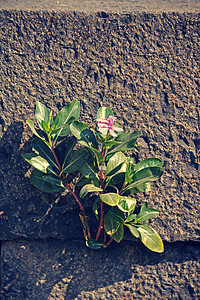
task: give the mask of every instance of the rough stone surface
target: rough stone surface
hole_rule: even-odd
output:
[[[178,0],[174,1],[170,0],[100,0],[61,0],[57,1],[53,0],[0,0],[0,8],[8,10],[12,9],[23,10],[44,10],[52,11],[50,10],[63,11],[70,11],[93,12],[98,12],[100,11],[116,13],[145,12],[151,13],[160,12],[200,12],[200,4],[198,0]]]
[[[3,274],[2,287],[2,299],[17,300],[25,299],[36,300],[40,299],[47,300],[59,299],[60,300],[68,299],[72,300],[83,299],[112,299],[122,300],[143,299],[199,299],[200,295],[200,283],[199,281],[200,269],[199,259],[200,255],[200,248],[198,243],[191,244],[175,243],[172,245],[168,244],[165,248],[165,253],[161,254],[150,253],[146,248],[133,244],[111,245],[110,249],[94,251],[85,247],[83,242],[79,241],[61,243],[54,240],[46,242],[38,241],[20,241],[3,242],[2,257],[2,268]]]
[[[135,14],[119,15],[103,13],[93,14],[73,13],[0,11],[0,38],[1,42],[0,71],[1,92],[0,97],[0,159],[1,163],[0,176],[1,188],[0,210],[4,210],[7,217],[0,220],[0,238],[3,240],[22,237],[35,238],[57,238],[63,240],[82,237],[81,225],[78,219],[78,210],[75,202],[70,196],[45,194],[32,187],[28,177],[29,167],[20,155],[30,151],[31,134],[24,121],[34,117],[35,100],[39,100],[56,112],[72,99],[78,99],[81,104],[81,119],[92,126],[97,109],[102,105],[111,107],[125,131],[141,130],[143,134],[132,154],[137,162],[147,157],[157,156],[164,160],[165,173],[161,180],[153,185],[153,191],[145,196],[139,194],[138,201],[146,199],[150,205],[160,210],[160,215],[154,220],[152,225],[161,235],[165,241],[188,240],[197,240],[199,236],[199,151],[200,143],[199,126],[200,84],[199,75],[200,25],[199,14]],[[57,201],[47,217],[38,222],[55,201]],[[90,201],[85,205],[88,209]]]

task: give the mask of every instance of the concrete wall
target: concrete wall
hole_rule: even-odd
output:
[[[137,13],[127,14],[63,12],[0,11],[0,38],[1,42],[0,63],[0,84],[1,88],[0,101],[0,176],[1,188],[0,209],[6,213],[0,220],[0,238],[3,242],[2,247],[2,283],[4,299],[198,299],[199,293],[198,277],[199,235],[199,151],[200,143],[199,126],[200,84],[199,75],[200,25],[198,13],[167,13],[155,14]],[[31,132],[24,123],[27,118],[33,118],[35,101],[39,100],[52,109],[56,111],[74,98],[81,102],[81,119],[92,125],[98,108],[102,105],[111,107],[120,124],[127,130],[141,130],[143,134],[132,154],[136,162],[147,157],[157,156],[164,160],[165,173],[159,182],[154,183],[152,193],[137,196],[138,204],[145,199],[152,206],[160,210],[160,215],[151,222],[153,227],[159,232],[165,243],[166,251],[162,254],[153,254],[141,245],[132,241],[118,245],[112,245],[110,250],[102,250],[95,252],[85,248],[76,203],[70,196],[46,194],[38,191],[31,185],[28,176],[29,168],[20,155],[30,151]],[[46,217],[41,219],[55,201],[57,202]],[[92,201],[88,199],[85,204],[88,211]]]

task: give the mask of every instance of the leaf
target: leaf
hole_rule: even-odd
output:
[[[124,212],[128,212],[134,209],[136,204],[136,199],[130,197],[120,196],[120,199],[117,205],[120,210]]]
[[[108,119],[108,118],[110,115],[114,115],[111,109],[106,107],[100,107],[97,112],[97,118],[101,118]]]
[[[89,248],[93,249],[97,250],[95,249],[99,249],[104,245],[98,241],[97,241],[94,239],[88,239],[87,241],[86,239],[86,244]]]
[[[111,236],[115,241],[119,243],[122,239],[124,235],[124,228],[123,224],[120,224],[120,225],[115,233]]]
[[[81,144],[97,149],[98,149],[98,146],[97,141],[94,134],[89,128],[87,124],[78,121],[74,121],[70,126],[71,133],[81,142],[82,142]]]
[[[53,172],[50,165],[45,159],[38,155],[33,153],[27,153],[22,155],[25,160],[31,165],[38,170],[44,173]]]
[[[105,173],[106,176],[112,176],[117,172],[118,172],[122,165],[126,160],[126,156],[121,152],[118,152],[114,154],[109,160],[107,164],[106,170]]]
[[[86,177],[86,178],[95,179],[99,179],[98,176],[98,170],[94,163],[94,158],[91,156],[88,160],[83,166],[80,171],[82,175]]]
[[[150,167],[141,170],[134,174],[133,179],[132,177],[133,182],[128,185],[124,190],[122,193],[122,194],[127,190],[129,190],[135,187],[137,187],[144,183],[149,182],[150,182],[154,181],[158,179],[162,176],[163,172],[164,172],[162,168],[156,167]]]
[[[73,153],[73,150],[77,142],[77,139],[74,137],[70,137],[72,138],[68,139],[66,143],[67,145],[66,144],[65,156],[62,168],[64,168],[65,164],[68,164],[66,163],[70,160]]]
[[[85,185],[81,190],[80,193],[80,198],[84,198],[89,192],[99,192],[103,191],[103,189],[95,186],[96,185],[90,184]]]
[[[164,246],[161,238],[157,232],[152,228],[150,226],[144,225],[139,225],[137,228],[140,234],[140,237],[139,237],[144,245],[151,250],[155,252],[162,253],[164,250]]]
[[[44,136],[42,134],[41,135],[39,131],[35,129],[33,120],[27,119],[26,122],[30,128],[34,135],[35,135],[40,139],[44,140],[45,142],[46,143],[47,143]]]
[[[59,170],[52,152],[50,149],[44,142],[37,138],[35,138],[31,143],[31,145],[33,152],[42,157],[52,166],[58,169]]]
[[[92,147],[87,146],[85,143],[86,142],[82,142],[84,143],[83,145],[87,147],[94,155],[96,159],[97,165],[100,166],[103,162],[104,161],[103,157],[102,157],[100,152],[98,152],[100,151]]]
[[[99,198],[99,197],[94,201],[93,208],[93,212],[94,214],[98,221],[99,219],[98,214],[99,216],[98,211],[98,204],[102,203],[101,202]]]
[[[134,226],[129,224],[125,224],[129,229],[131,233],[134,237],[139,238],[140,235],[137,229],[138,228]]]
[[[107,204],[111,206],[116,206],[118,204],[120,197],[118,194],[114,193],[109,193],[105,194],[101,194],[100,197],[101,201],[102,201]]]
[[[77,187],[81,187],[87,184],[90,184],[91,183],[91,179],[87,178],[82,176],[77,182],[76,185]]]
[[[88,158],[88,152],[87,150],[82,148],[83,149],[79,149],[75,151],[74,151],[73,155],[69,161],[67,162],[62,171],[62,172],[69,173],[71,173],[80,170],[87,160]]]
[[[163,163],[161,159],[157,158],[149,158],[147,159],[146,159],[140,162],[134,166],[134,171],[137,172],[143,169],[150,167],[162,167],[163,165]]]
[[[144,183],[136,187],[131,188],[129,192],[130,193],[146,192],[150,192],[152,190],[151,185],[151,183],[149,182],[145,183]]]
[[[130,214],[125,221],[125,223],[131,222],[135,220],[137,215],[135,214]]]
[[[117,208],[113,208],[109,210],[108,213],[105,214],[104,219],[104,227],[107,234],[112,236],[118,229],[120,226],[120,225],[124,223],[124,216],[123,212],[122,212]]]
[[[45,121],[42,120],[41,122],[43,130],[48,133],[49,131],[48,125],[47,125]]]
[[[141,207],[140,211],[136,218],[136,222],[140,223],[145,221],[158,214],[159,214],[159,211],[155,209],[153,209],[148,207],[148,202],[144,202]]]
[[[78,120],[80,113],[80,105],[79,101],[75,100],[73,100],[73,101],[69,103],[61,109],[61,110],[57,115],[55,118],[55,122],[57,123],[57,127],[60,127],[59,131],[56,132],[56,136],[54,142],[55,144],[59,137],[66,137],[71,133],[70,129],[70,125],[73,121]]]
[[[116,152],[129,150],[135,147],[135,144],[137,139],[141,134],[141,132],[139,131],[135,131],[132,133],[125,133],[123,132],[119,134],[115,141],[119,142],[119,144],[115,146],[111,147],[111,149],[109,150],[107,155],[109,155]]]
[[[64,185],[63,187],[62,181],[59,181],[59,183],[53,185],[49,183],[45,180],[44,179],[45,174],[37,170],[33,170],[32,174],[31,175],[31,183],[37,188],[45,192],[53,193],[57,193],[65,190]],[[56,178],[54,179],[58,178],[52,174],[51,174],[52,178]]]
[[[50,120],[50,125],[52,122],[52,117],[50,115],[50,111],[45,105],[38,101],[36,101],[36,104],[35,117],[40,128],[40,129],[44,130],[42,125],[42,121],[44,121],[47,125],[49,122],[49,118]]]

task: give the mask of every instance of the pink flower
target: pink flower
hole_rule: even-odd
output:
[[[114,137],[117,137],[117,134],[114,132],[119,132],[123,131],[123,129],[112,125],[114,125],[114,122],[116,118],[112,115],[111,115],[107,118],[109,119],[99,118],[95,120],[98,122],[99,131],[105,136],[109,130],[109,134]]]

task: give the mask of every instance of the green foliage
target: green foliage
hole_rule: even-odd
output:
[[[132,151],[135,146],[137,140],[141,135],[141,131],[136,131],[128,133],[122,132],[120,125],[116,123],[113,112],[110,108],[102,107],[98,110],[97,115],[99,130],[99,132],[89,128],[87,124],[79,121],[80,109],[80,104],[76,99],[62,108],[54,118],[53,111],[48,109],[45,105],[37,101],[35,113],[35,117],[38,127],[37,129],[31,119],[26,121],[35,136],[31,144],[32,149],[32,153],[23,154],[23,158],[34,168],[31,175],[31,183],[37,188],[45,192],[54,193],[58,193],[62,192],[66,189],[74,196],[79,206],[81,211],[79,215],[82,223],[84,236],[86,240],[86,245],[92,249],[99,249],[107,246],[110,242],[106,244],[107,236],[118,243],[124,238],[124,228],[129,231],[135,238],[139,238],[146,247],[155,252],[163,252],[163,246],[162,240],[156,231],[143,223],[158,214],[158,210],[148,207],[148,203],[144,202],[141,207],[139,213],[135,213],[136,201],[130,194],[134,193],[151,191],[151,182],[159,179],[164,172],[162,168],[163,162],[158,158],[148,158],[136,164],[131,156],[123,153],[125,151]],[[88,193],[94,193],[94,202],[92,207],[94,215],[99,222],[99,227],[97,231],[96,239],[92,239],[89,227],[89,219],[86,214],[81,202],[83,198],[87,198]],[[56,148],[65,140],[65,154],[60,163],[58,157]],[[77,197],[77,188],[81,189]],[[105,230],[103,238],[103,232],[102,227]],[[103,239],[103,243],[98,240]]]

